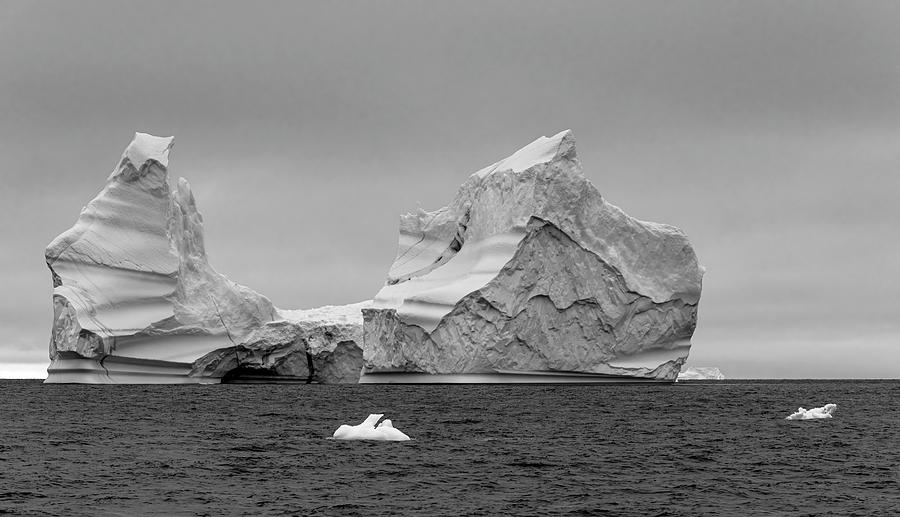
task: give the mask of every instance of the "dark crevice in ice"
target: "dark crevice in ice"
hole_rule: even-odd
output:
[[[409,280],[415,277],[423,276],[440,267],[451,260],[462,248],[466,240],[466,234],[471,215],[471,209],[467,209],[461,220],[457,222],[457,231],[449,245],[433,263],[428,266],[417,271],[397,278],[388,278],[387,284],[392,285]]]
[[[307,350],[306,355],[308,370],[308,376],[306,384],[311,384],[314,377],[315,372],[315,368],[312,353],[311,355]]]

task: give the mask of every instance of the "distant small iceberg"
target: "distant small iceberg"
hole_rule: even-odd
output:
[[[386,419],[376,426],[376,423],[385,415],[381,414],[370,414],[362,423],[354,426],[343,424],[333,434],[332,438],[340,440],[366,440],[389,441],[409,441],[411,438],[399,430],[393,427],[391,420]]]
[[[802,407],[798,408],[798,411],[785,418],[788,420],[800,420],[821,419],[832,418],[837,406],[836,404],[830,403],[822,407],[813,408],[808,410]]]
[[[678,374],[677,381],[694,380],[725,380],[725,376],[718,367],[690,367]]]

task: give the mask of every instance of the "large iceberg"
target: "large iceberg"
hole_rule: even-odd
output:
[[[101,192],[82,211],[74,226],[56,238],[46,249],[46,261],[52,274],[54,315],[47,382],[140,383],[220,382],[224,379],[291,380],[310,382],[357,382],[362,363],[360,310],[369,303],[300,311],[278,310],[267,298],[222,276],[208,264],[204,245],[202,219],[187,181],[181,177],[174,188],[169,186],[167,167],[173,139],[137,133]]]
[[[399,249],[384,286],[364,314],[364,373],[360,382],[535,382],[674,381],[689,353],[701,289],[702,269],[686,236],[675,227],[636,220],[606,201],[582,172],[571,131],[564,131],[552,137],[542,137],[508,157],[469,176],[448,207],[401,216]]]

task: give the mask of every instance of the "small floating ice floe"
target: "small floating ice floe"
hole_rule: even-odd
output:
[[[386,419],[376,426],[375,424],[385,415],[381,414],[370,414],[362,423],[354,426],[346,425],[341,425],[334,433],[332,438],[342,440],[368,440],[391,441],[407,441],[411,438],[399,430],[393,427],[391,420]]]
[[[797,420],[822,419],[831,418],[837,407],[836,404],[831,403],[821,407],[814,408],[807,410],[802,407],[798,408],[798,411],[785,418],[788,420]]]

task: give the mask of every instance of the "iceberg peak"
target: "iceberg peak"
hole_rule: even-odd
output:
[[[533,167],[559,159],[575,159],[575,139],[571,130],[567,129],[551,137],[542,136],[520,149],[510,156],[498,162],[475,173],[478,177],[483,178],[492,174],[497,171],[510,171],[514,173],[520,173]]]
[[[147,162],[154,161],[158,163],[164,168],[168,168],[168,158],[169,152],[174,142],[174,137],[160,137],[140,132],[136,132],[132,141],[124,151],[122,159],[123,162],[127,160],[138,171],[142,169]]]

